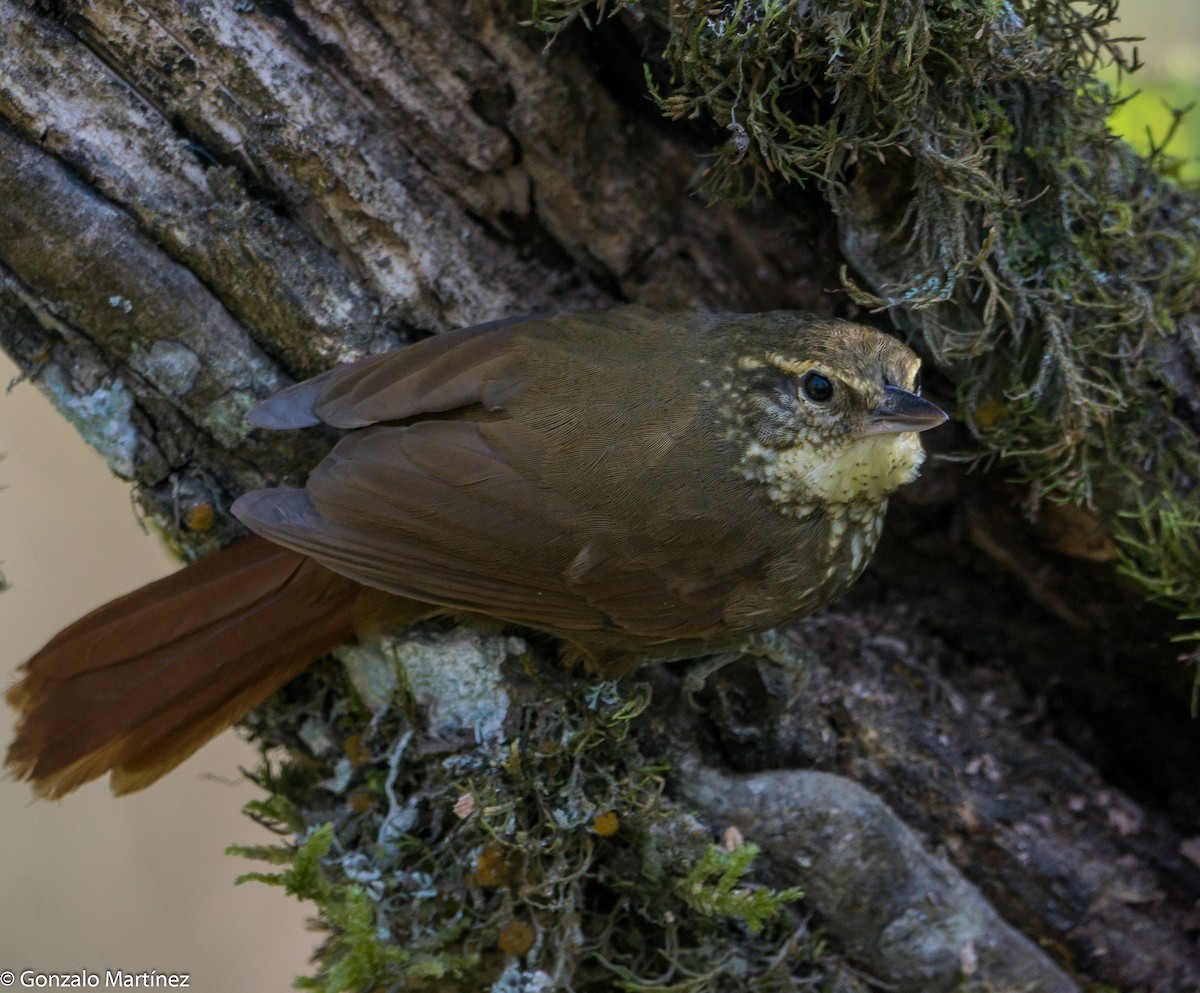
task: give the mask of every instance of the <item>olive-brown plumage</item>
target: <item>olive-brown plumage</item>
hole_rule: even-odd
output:
[[[137,768],[113,783],[136,789],[172,766],[220,728],[194,712],[162,719],[144,736],[159,683],[174,705],[205,688],[204,714],[231,723],[310,660],[348,636],[360,585],[396,596],[392,606],[405,619],[447,611],[483,614],[554,634],[595,671],[616,675],[643,661],[723,648],[816,609],[846,589],[861,572],[878,537],[888,493],[914,477],[923,455],[915,433],[942,422],[945,414],[913,393],[918,360],[903,344],[861,326],[791,313],[659,315],[633,307],[610,311],[497,324],[450,333],[339,368],[282,392],[251,414],[262,428],[300,428],[323,422],[348,432],[299,489],[264,489],[240,497],[232,512],[272,545],[247,540],[205,561],[206,581],[190,605],[185,571],[166,580],[174,626],[148,662],[146,631],[126,653],[117,638],[98,646],[92,632],[139,625],[163,609],[154,583],[69,627],[27,664],[25,680],[9,694],[24,716],[8,762],[54,795],[110,768]],[[304,588],[308,601],[286,622],[322,631],[263,659],[264,641],[236,633],[256,625],[244,607],[245,585],[234,577],[220,590],[220,558],[270,559],[268,589],[258,591],[281,614],[289,600],[287,584]],[[206,617],[203,639],[253,645],[230,674],[230,659],[194,646],[178,617]],[[109,680],[109,716],[94,730],[76,686]],[[210,654],[211,677],[239,685],[222,700],[198,660]],[[257,698],[246,687],[257,680],[266,688]]]

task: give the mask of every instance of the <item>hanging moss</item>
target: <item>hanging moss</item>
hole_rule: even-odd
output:
[[[1094,505],[1117,537],[1124,567],[1155,598],[1167,597],[1183,612],[1200,610],[1200,576],[1177,538],[1200,531],[1200,401],[1195,384],[1200,378],[1200,197],[1163,178],[1177,169],[1162,142],[1143,158],[1112,136],[1107,123],[1117,102],[1099,74],[1134,70],[1115,38],[1116,0],[824,0],[775,0],[660,4],[644,0],[637,11],[662,23],[669,78],[647,80],[666,116],[703,122],[725,136],[714,149],[701,189],[708,197],[770,197],[786,183],[817,184],[837,215],[845,258],[844,288],[862,307],[888,311],[959,390],[959,413],[979,441],[976,455],[1035,485],[1046,499]],[[536,0],[535,19],[554,33],[586,9],[611,13],[614,5],[565,0]]]

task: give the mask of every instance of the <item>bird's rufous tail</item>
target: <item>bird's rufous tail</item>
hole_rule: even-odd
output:
[[[355,631],[356,604],[363,587],[298,554],[251,535],[185,569],[102,606],[62,631],[22,667],[23,678],[7,692],[7,700],[20,714],[16,736],[7,753],[7,764],[18,777],[31,780],[37,794],[56,798],[111,770],[112,791],[119,794],[141,789],[163,775]]]

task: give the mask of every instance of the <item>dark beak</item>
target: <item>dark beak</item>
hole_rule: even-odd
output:
[[[894,386],[885,386],[885,398],[881,404],[868,413],[864,434],[914,432],[924,431],[942,424],[949,416],[939,407],[915,394]]]

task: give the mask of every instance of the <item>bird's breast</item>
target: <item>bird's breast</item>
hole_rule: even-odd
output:
[[[824,579],[835,586],[831,598],[843,592],[860,576],[871,556],[881,535],[887,504],[885,497],[881,502],[862,502],[830,505],[827,509],[828,522],[825,553],[828,561]]]

